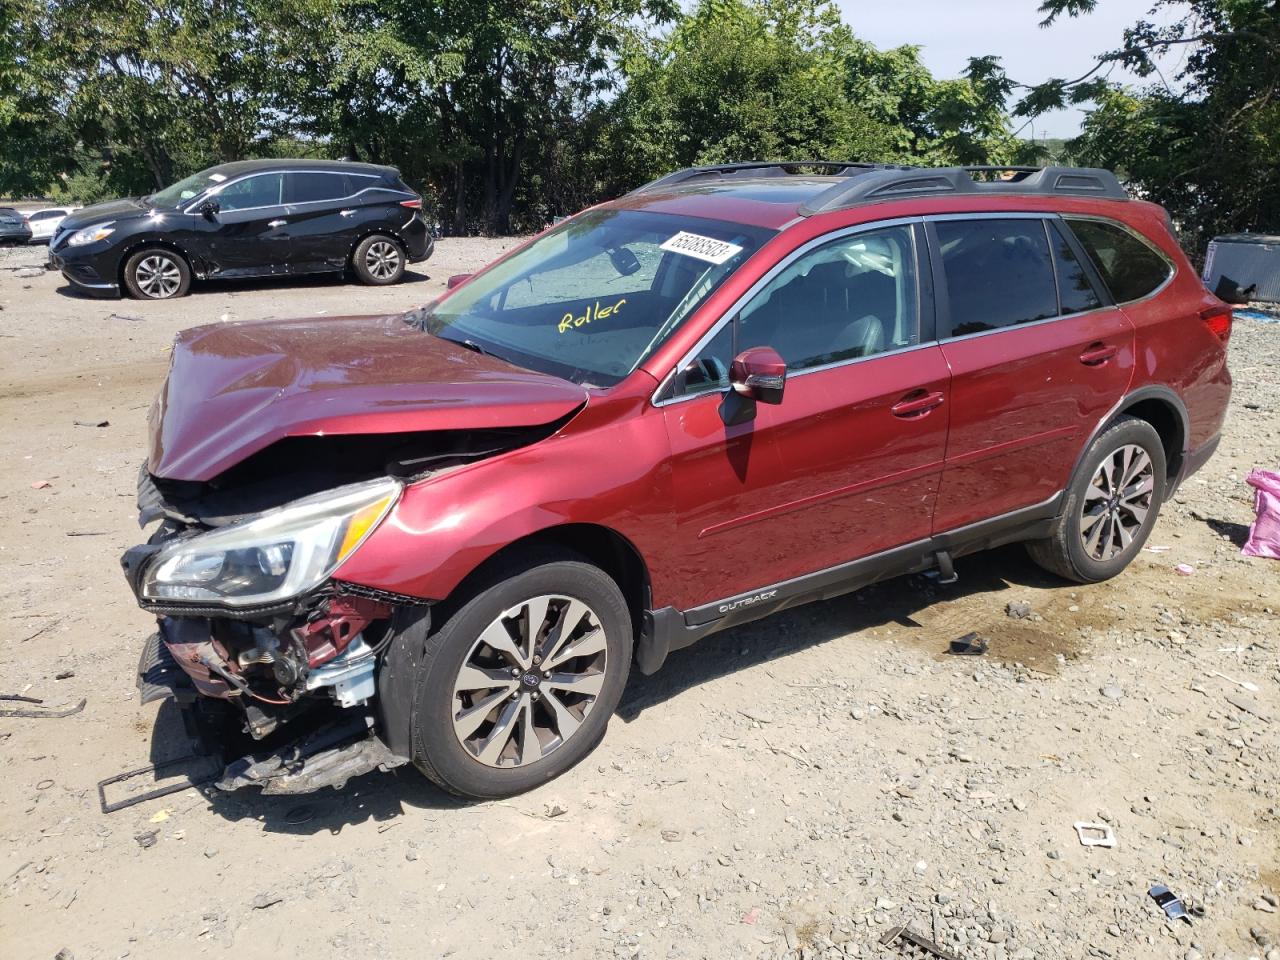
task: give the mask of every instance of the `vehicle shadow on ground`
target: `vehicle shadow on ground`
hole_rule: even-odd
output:
[[[956,565],[959,582],[942,586],[923,576],[900,577],[835,599],[807,605],[713,635],[687,649],[673,653],[659,673],[647,677],[634,670],[616,716],[628,723],[638,720],[642,713],[700,684],[847,636],[851,633],[888,626],[921,627],[913,615],[937,602],[980,593],[993,594],[992,605],[1001,607],[1000,592],[1019,587],[1075,587],[1036,568],[1017,545],[961,559]],[[410,765],[386,773],[374,772],[352,780],[341,790],[326,789],[300,796],[268,796],[250,788],[227,794],[206,792],[211,811],[231,822],[257,822],[263,831],[300,835],[341,832],[343,828],[374,821],[385,831],[410,810],[456,810],[481,804],[452,796],[434,785]],[[159,712],[153,733],[153,763],[184,753],[186,741],[176,708]],[[940,653],[950,638],[937,638]],[[519,798],[510,802],[520,808]]]
[[[350,780],[340,791],[328,787],[310,794],[278,796],[264,795],[253,787],[229,793],[220,792],[210,784],[199,788],[206,798],[210,811],[230,822],[258,822],[266,832],[304,835],[323,833],[338,834],[344,828],[366,822],[391,823],[410,810],[450,810],[472,805],[437,787],[410,765],[384,773],[378,770]],[[192,755],[178,707],[167,700],[156,714],[152,730],[150,760],[156,766],[177,761],[175,769],[165,771],[164,776],[185,776],[221,769],[221,765]]]
[[[335,287],[348,287],[365,289],[364,285],[353,279],[337,273],[320,273],[295,276],[268,277],[234,280],[192,281],[189,295],[197,297],[212,294],[245,293],[261,291],[286,291]],[[144,308],[149,301],[139,301],[127,296],[97,296],[67,283],[56,288],[57,294],[71,299],[108,302],[124,302]],[[428,273],[407,269],[398,284],[415,284],[428,282],[431,278]]]
[[[616,715],[629,724],[646,710],[703,683],[862,631],[888,626],[921,627],[913,615],[935,603],[981,593],[995,594],[1015,587],[1058,588],[1076,587],[1036,567],[1018,544],[956,560],[958,582],[944,586],[923,575],[898,577],[834,599],[804,605],[710,636],[685,649],[671,653],[660,671],[647,677],[634,670]],[[937,650],[941,654],[953,637],[937,637]],[[993,607],[1002,606],[1004,601],[992,598]]]

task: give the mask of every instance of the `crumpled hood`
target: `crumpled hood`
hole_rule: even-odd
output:
[[[320,318],[211,325],[185,330],[176,338],[169,374],[150,414],[151,444],[148,470],[157,477],[204,482],[287,436],[373,434],[539,426],[566,416],[585,403],[586,389],[569,381],[520,368],[440,339],[405,324],[399,315],[367,317]]]

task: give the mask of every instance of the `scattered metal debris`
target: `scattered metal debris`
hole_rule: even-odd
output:
[[[99,782],[98,789],[102,813],[107,814],[151,800],[210,783],[222,773],[222,764],[220,758],[188,756],[148,766],[116,775]],[[134,778],[174,767],[193,760],[203,761],[209,768],[204,774],[197,776],[188,774],[185,780],[153,790],[137,794],[118,801],[108,802],[105,789],[110,785],[124,782]]]
[[[1188,925],[1192,923],[1191,918],[1180,899],[1164,885],[1158,884],[1150,888],[1149,895],[1164,911],[1169,920],[1184,920]]]
[[[0,709],[0,717],[29,718],[33,719],[44,718],[63,718],[79,713],[85,708],[87,700],[82,698],[75,706],[59,710],[51,709],[30,710],[26,709]],[[21,702],[37,704],[43,704],[44,700],[18,695],[0,695],[0,700]]]
[[[158,841],[159,830],[151,830],[135,835],[134,839],[142,849],[147,849],[155,845]]]
[[[1113,848],[1116,843],[1114,833],[1110,825],[1104,823],[1088,822],[1081,821],[1073,824],[1081,845],[1088,847],[1094,847]]]
[[[957,956],[944,949],[931,940],[903,925],[892,928],[881,938],[880,943],[885,946],[892,946],[904,957],[914,960],[960,960]]]
[[[948,654],[964,656],[982,656],[988,651],[988,641],[976,633],[972,632],[951,641],[949,646]]]

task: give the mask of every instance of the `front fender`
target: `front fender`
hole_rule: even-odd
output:
[[[674,567],[669,558],[675,530],[670,483],[669,446],[661,412],[637,403],[634,417],[612,418],[590,405],[568,429],[541,442],[438,475],[409,486],[388,518],[334,574],[337,579],[431,600],[445,600],[465,577],[502,548],[525,537],[566,524],[586,523],[608,528],[633,543],[654,578],[655,603],[667,589],[659,574]]]

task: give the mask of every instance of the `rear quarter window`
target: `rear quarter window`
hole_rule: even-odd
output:
[[[1174,271],[1172,265],[1146,241],[1118,225],[1098,220],[1064,218],[1093,262],[1117,303],[1131,302],[1149,295],[1164,283]]]

